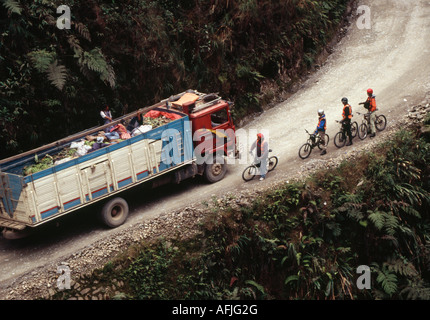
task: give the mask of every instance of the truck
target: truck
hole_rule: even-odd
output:
[[[238,157],[238,151],[236,147],[235,128],[231,113],[233,103],[220,97],[217,93],[206,94],[191,89],[163,100],[149,107],[139,109],[116,119],[110,123],[94,127],[40,147],[8,158],[0,161],[0,226],[5,239],[15,239],[26,235],[41,225],[95,203],[99,203],[101,209],[98,213],[105,226],[113,228],[123,225],[129,214],[128,202],[121,196],[121,192],[145,183],[152,188],[168,183],[177,183],[196,176],[202,176],[210,183],[214,183],[224,178],[227,170],[226,159]],[[106,143],[100,148],[90,151],[87,146],[87,153],[66,158],[38,171],[27,171],[29,166],[43,159],[54,156],[71,147],[81,146],[91,138],[103,136],[103,132],[119,124],[125,125],[138,114],[153,119],[169,119],[166,123],[135,132],[127,138]]]

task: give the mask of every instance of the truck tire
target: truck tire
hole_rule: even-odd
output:
[[[3,228],[2,233],[3,238],[10,240],[14,240],[21,239],[28,237],[32,234],[32,230],[30,230],[27,226],[26,228],[22,230],[16,230]]]
[[[219,181],[223,179],[226,173],[227,169],[227,168],[226,164],[222,161],[217,160],[212,164],[207,164],[205,167],[204,176],[207,181],[211,183],[214,183]]]
[[[119,226],[123,224],[127,218],[129,213],[129,208],[127,202],[122,198],[118,197],[112,199],[105,204],[102,209],[100,213],[100,217],[103,223],[109,227],[114,228]]]

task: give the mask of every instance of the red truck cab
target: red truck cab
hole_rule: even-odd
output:
[[[214,174],[220,177],[220,180],[224,176],[226,168],[225,161],[225,157],[237,157],[238,153],[236,146],[235,129],[231,113],[232,103],[219,97],[215,94],[201,94],[195,91],[190,91],[180,96],[172,97],[170,100],[172,108],[177,109],[189,115],[192,127],[194,150],[195,155],[201,159],[205,159],[205,163],[199,163],[203,171],[212,170]]]

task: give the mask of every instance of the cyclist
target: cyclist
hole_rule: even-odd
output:
[[[342,122],[343,127],[347,134],[349,138],[349,142],[346,145],[348,146],[353,144],[352,141],[351,125],[352,113],[352,109],[350,105],[348,103],[348,99],[345,97],[340,100],[343,104],[343,108],[342,119],[341,124]],[[345,135],[343,133],[342,139],[346,139]]]
[[[264,135],[262,133],[258,133],[257,136],[257,140],[252,143],[250,153],[252,153],[254,149],[256,149],[255,160],[254,158],[255,163],[260,163],[260,181],[264,180],[267,172],[267,165],[268,161],[269,149],[268,142],[264,139]]]
[[[373,93],[373,89],[369,88],[367,91],[367,95],[368,95],[367,99],[365,102],[359,103],[364,105],[364,108],[368,109],[369,113],[370,131],[371,132],[370,137],[375,137],[376,133],[375,123],[376,119],[376,112],[375,114],[376,108],[376,101],[375,96]]]
[[[322,142],[322,150],[321,155],[325,155],[327,153],[326,148],[325,136],[326,126],[326,120],[324,112],[324,110],[320,109],[319,108],[318,113],[319,121],[316,129],[314,133],[314,135],[317,135],[318,134]]]

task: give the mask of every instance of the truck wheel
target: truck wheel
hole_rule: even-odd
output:
[[[118,197],[113,199],[112,199],[105,204],[102,209],[100,215],[102,222],[109,227],[114,228],[119,226],[123,224],[127,218],[129,213],[129,208],[127,202],[123,199]]]
[[[3,228],[2,234],[3,238],[10,240],[15,240],[25,238],[31,235],[32,234],[32,230],[30,230],[27,226],[26,228],[22,230],[4,229]]]
[[[223,179],[226,173],[227,169],[226,164],[221,161],[216,160],[215,163],[211,164],[207,164],[205,167],[205,172],[204,174],[205,178],[208,182],[213,183],[217,182]]]

